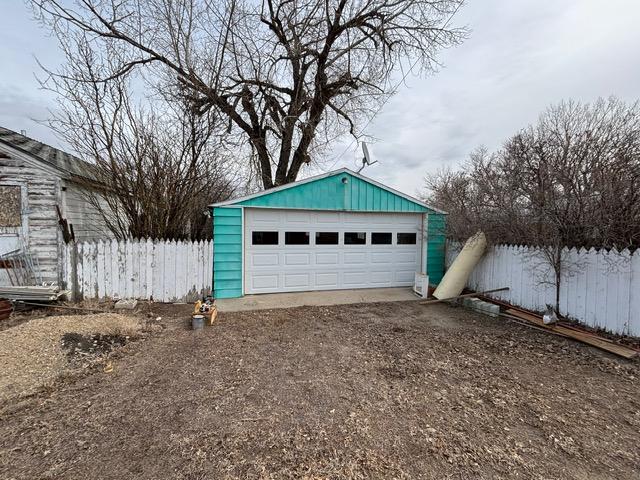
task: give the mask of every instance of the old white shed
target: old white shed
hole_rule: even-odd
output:
[[[43,282],[60,282],[63,241],[62,231],[59,224],[58,207],[62,216],[72,228],[77,241],[99,238],[106,238],[111,236],[97,210],[88,203],[83,195],[88,185],[95,182],[91,164],[60,150],[0,126],[0,255],[17,249],[23,244],[28,245],[30,252],[37,258]],[[0,264],[0,285],[8,282],[4,265]]]

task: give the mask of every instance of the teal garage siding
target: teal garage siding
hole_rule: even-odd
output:
[[[426,254],[429,283],[438,284],[444,275],[445,258],[445,213],[432,209],[418,201],[376,183],[346,169],[342,169],[313,179],[304,180],[282,187],[212,206],[213,219],[214,249],[214,268],[213,277],[215,298],[231,298],[243,296],[243,241],[243,207],[372,212],[426,213],[427,231]]]
[[[347,185],[348,189],[348,193],[345,197],[345,210],[354,211],[393,212],[428,212],[429,210],[423,206],[359,178],[351,176]]]
[[[256,207],[285,208],[313,210],[363,211],[376,212],[430,212],[428,208],[362,179],[345,172],[269,193],[265,191],[263,195],[245,200],[237,201],[236,205]],[[347,178],[347,183],[343,183],[343,178]]]
[[[237,205],[256,207],[289,208],[320,210],[344,210],[345,185],[341,183],[341,176],[338,176],[325,178],[286,189],[272,192],[266,192],[261,196],[238,202]]]
[[[444,274],[445,267],[446,225],[446,215],[439,213],[431,213],[427,215],[427,274],[429,277],[429,283],[437,285],[441,280]]]
[[[235,207],[215,207],[213,211],[213,246],[214,250],[213,275],[213,288],[214,298],[234,298],[242,296],[242,280],[243,276],[242,265],[242,209]]]

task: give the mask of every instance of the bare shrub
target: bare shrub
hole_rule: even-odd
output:
[[[562,269],[566,267],[566,247],[633,249],[640,247],[640,107],[637,102],[629,104],[612,97],[588,105],[569,100],[549,108],[540,117],[537,124],[526,128],[507,140],[501,149],[492,153],[481,147],[473,152],[461,170],[444,169],[426,178],[425,197],[433,204],[449,212],[448,231],[450,238],[463,239],[480,230],[484,231],[491,242],[535,246],[539,248],[546,262],[554,270],[556,288],[559,288]]]
[[[108,229],[118,238],[211,239],[211,223],[208,219],[208,205],[229,198],[238,184],[238,176],[232,172],[231,164],[225,157],[222,138],[224,128],[211,113],[197,116],[188,105],[170,98],[171,92],[145,102],[136,101],[132,92],[136,84],[123,76],[104,83],[99,79],[106,70],[95,58],[83,37],[76,37],[75,62],[68,65],[62,75],[52,75],[42,82],[43,86],[58,93],[58,106],[48,124],[85,159],[91,162],[94,181],[78,180],[85,185],[82,196],[101,216]],[[84,81],[77,81],[79,75],[84,76]]]

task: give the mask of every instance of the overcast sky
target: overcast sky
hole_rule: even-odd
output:
[[[495,149],[511,134],[535,121],[540,112],[551,104],[567,98],[592,101],[601,96],[615,95],[630,102],[640,98],[640,0],[469,0],[452,24],[467,24],[471,29],[470,38],[462,45],[440,55],[445,68],[426,78],[409,77],[397,95],[390,100],[367,129],[367,133],[378,139],[369,148],[379,162],[362,173],[410,194],[415,194],[421,186],[424,175],[442,166],[460,164],[472,149],[480,145]],[[31,20],[29,12],[20,0],[0,0],[2,7],[0,25],[0,125],[17,131],[26,130],[30,136],[59,147],[55,135],[34,120],[47,118],[47,107],[52,106],[52,95],[39,90],[34,75],[38,70],[34,55],[50,67],[62,62],[56,44]],[[337,146],[325,167],[355,167],[362,155],[355,145],[339,158],[347,144]]]

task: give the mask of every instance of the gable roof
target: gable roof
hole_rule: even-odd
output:
[[[390,198],[402,199],[400,209],[390,209],[400,211],[428,211],[445,214],[446,212],[431,206],[417,199],[346,168],[336,170],[249,195],[210,205],[210,207],[221,207],[234,205],[255,206],[270,206],[276,208],[312,208],[314,207],[302,205],[309,202],[300,202],[300,195],[294,195],[296,190],[302,191],[303,186],[316,183],[320,186],[332,177],[345,174],[362,184],[370,185],[373,190],[380,190],[388,193]],[[327,198],[316,198],[318,205],[314,208],[330,210],[368,210],[365,204],[356,206],[348,197],[343,200],[335,197],[335,201],[327,204]],[[301,192],[303,196],[318,192],[311,192],[308,188],[304,188],[305,192]],[[322,193],[330,195],[336,191],[323,191]],[[376,196],[371,191],[371,197]]]
[[[68,178],[75,176],[91,180],[95,180],[94,166],[89,163],[63,151],[28,137],[6,128],[0,126],[0,143],[5,144],[26,154],[58,170]]]

